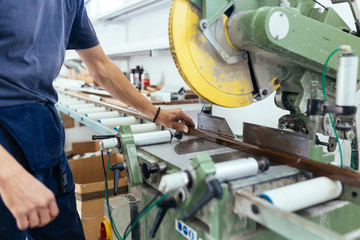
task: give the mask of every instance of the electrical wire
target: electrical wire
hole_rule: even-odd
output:
[[[325,9],[326,10],[327,10],[329,9],[318,1],[316,0],[314,0],[312,1],[316,3]]]
[[[123,240],[120,235],[113,220],[110,208],[108,194],[108,184],[107,186],[108,173],[110,166],[111,154],[109,154],[108,165],[107,164],[107,169],[105,173],[105,197],[108,211],[109,219],[110,217],[110,222],[112,229],[115,234],[116,238],[119,240]],[[104,159],[103,150],[101,150],[102,161],[104,169],[105,172],[105,166]]]
[[[106,172],[104,160],[103,150],[101,150],[102,164],[104,176],[106,179]]]
[[[152,204],[157,198],[157,197],[162,193],[158,192],[157,193],[153,199],[137,214],[136,219]],[[130,222],[125,230],[123,234],[123,239],[125,239],[125,236],[127,232],[131,226],[131,222]]]
[[[142,217],[143,216],[155,206],[160,202],[164,200],[168,195],[170,193],[167,193],[164,195],[159,199],[152,204],[141,213],[132,225],[127,234],[126,234],[124,239],[122,240],[126,240],[127,237],[138,222]]]
[[[327,66],[332,56],[339,51],[342,49],[338,48],[332,52],[327,59],[324,66],[322,76],[322,87],[324,98],[324,100],[327,100],[327,96],[325,86],[325,78],[326,74]],[[343,156],[340,141],[337,132],[336,127],[332,116],[329,112],[329,115],[335,134],[339,149],[340,153],[341,163],[341,168],[343,168]]]
[[[103,169],[105,174],[105,197],[109,216],[112,229],[115,234],[116,238],[119,240],[125,240],[135,226],[141,218],[144,215],[156,205],[168,196],[168,193],[166,194],[155,202],[156,198],[160,195],[159,191],[152,200],[144,207],[142,211],[140,211],[134,223],[133,224],[129,223],[129,224],[125,230],[123,235],[124,237],[122,238],[117,229],[113,219],[112,216],[109,203],[108,192],[108,186],[107,184],[108,174],[110,166],[111,154],[109,154],[107,169],[105,171],[105,163],[103,151],[102,149],[101,153]]]

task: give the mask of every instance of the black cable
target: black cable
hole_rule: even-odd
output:
[[[156,201],[157,197],[161,195],[160,191],[159,193],[158,191],[157,193],[153,199],[139,212],[135,218],[136,219],[151,205]],[[131,224],[131,221],[125,230],[123,235],[123,239],[124,239],[127,233],[127,232],[131,226],[132,222]]]
[[[111,220],[111,212],[109,204],[109,201],[106,201],[107,205],[108,213],[110,221],[111,226],[114,233],[117,239],[119,240],[122,238],[118,236],[117,233],[114,228],[113,224]],[[103,167],[105,176],[105,181],[107,181],[105,167],[105,163],[104,159],[103,150],[101,150],[101,154]],[[106,188],[105,190],[107,194],[108,197],[109,195],[107,184],[106,183]]]
[[[325,9],[328,10],[328,8],[316,0],[314,0],[312,1],[318,4]]]
[[[104,160],[103,150],[101,150],[102,163],[104,175],[104,179],[106,176],[106,172]]]

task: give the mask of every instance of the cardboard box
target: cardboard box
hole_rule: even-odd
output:
[[[97,240],[100,235],[100,224],[103,219],[104,214],[105,188],[105,178],[103,170],[101,156],[96,156],[94,157],[77,159],[68,161],[73,173],[75,185],[75,191],[77,207],[83,225],[85,236],[87,240]],[[120,176],[118,188],[118,194],[124,194],[128,192],[127,180],[125,172],[120,172]],[[113,171],[109,170],[108,182],[109,196],[113,196],[114,182],[114,175]],[[110,166],[117,162],[123,162],[123,158],[121,154],[113,154],[110,162]],[[108,157],[109,156],[105,155],[105,168],[107,167]]]
[[[65,129],[66,128],[73,128],[75,125],[74,119],[65,114],[61,112],[59,115],[60,115],[60,118]]]
[[[82,154],[87,153],[91,153],[95,152],[100,151],[99,143],[96,141],[89,141],[87,142],[80,142],[72,143],[72,149],[71,153],[74,155]],[[106,160],[108,159],[105,159],[106,163],[107,162]],[[101,158],[100,161],[101,163]]]

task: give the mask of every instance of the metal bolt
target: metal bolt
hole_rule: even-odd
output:
[[[351,140],[355,138],[355,134],[354,131],[350,130],[351,131],[347,131],[346,134],[346,139],[350,139]]]
[[[275,85],[279,85],[280,84],[280,80],[279,79],[275,79],[274,84]]]
[[[249,59],[248,58],[248,54],[246,52],[242,54],[242,58],[245,60]]]
[[[251,207],[252,212],[257,215],[258,213],[259,215],[259,211],[260,212],[258,207],[256,205],[252,204]]]
[[[262,95],[266,96],[267,94],[268,96],[268,89],[267,91],[266,89],[262,91]]]
[[[202,21],[201,24],[201,28],[204,30],[208,28],[208,22],[206,21]]]
[[[352,192],[352,196],[354,199],[358,197],[358,196],[357,192],[353,191],[355,192]]]

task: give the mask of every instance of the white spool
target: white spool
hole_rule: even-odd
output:
[[[92,107],[90,108],[82,108],[77,110],[76,112],[80,113],[89,114],[87,113],[101,112],[105,112],[107,111],[105,107]]]
[[[159,191],[165,193],[174,191],[186,186],[188,184],[189,180],[189,179],[186,173],[184,172],[177,172],[179,173],[174,173],[166,175],[164,175],[161,179],[159,186]]]
[[[162,131],[150,132],[134,134],[133,136],[134,140],[136,146],[141,146],[155,144],[163,143],[167,143],[171,141],[172,137],[172,135],[170,131],[166,130],[167,131]]]
[[[358,56],[341,56],[339,59],[337,76],[336,85],[336,106],[356,106],[356,89],[358,70]]]
[[[106,126],[113,128],[116,126],[127,125],[135,124],[139,124],[139,119],[136,118],[131,116],[132,117],[125,117],[111,118],[99,119],[98,122],[103,125]]]
[[[342,192],[342,185],[340,181],[334,181],[328,178],[324,177],[320,177],[302,182],[263,192],[259,197],[266,199],[275,206],[285,211],[291,212],[306,208],[324,202],[334,199],[340,196]]]
[[[121,113],[120,113],[116,111],[107,111],[109,112],[92,113],[90,113],[86,114],[86,118],[87,117],[90,119],[97,120],[107,118],[121,117]]]
[[[258,164],[256,160],[255,159],[250,157],[250,158],[239,159],[230,161],[223,162],[215,164],[215,168],[216,170],[215,174],[215,178],[222,182],[237,179],[255,175],[258,173]]]

